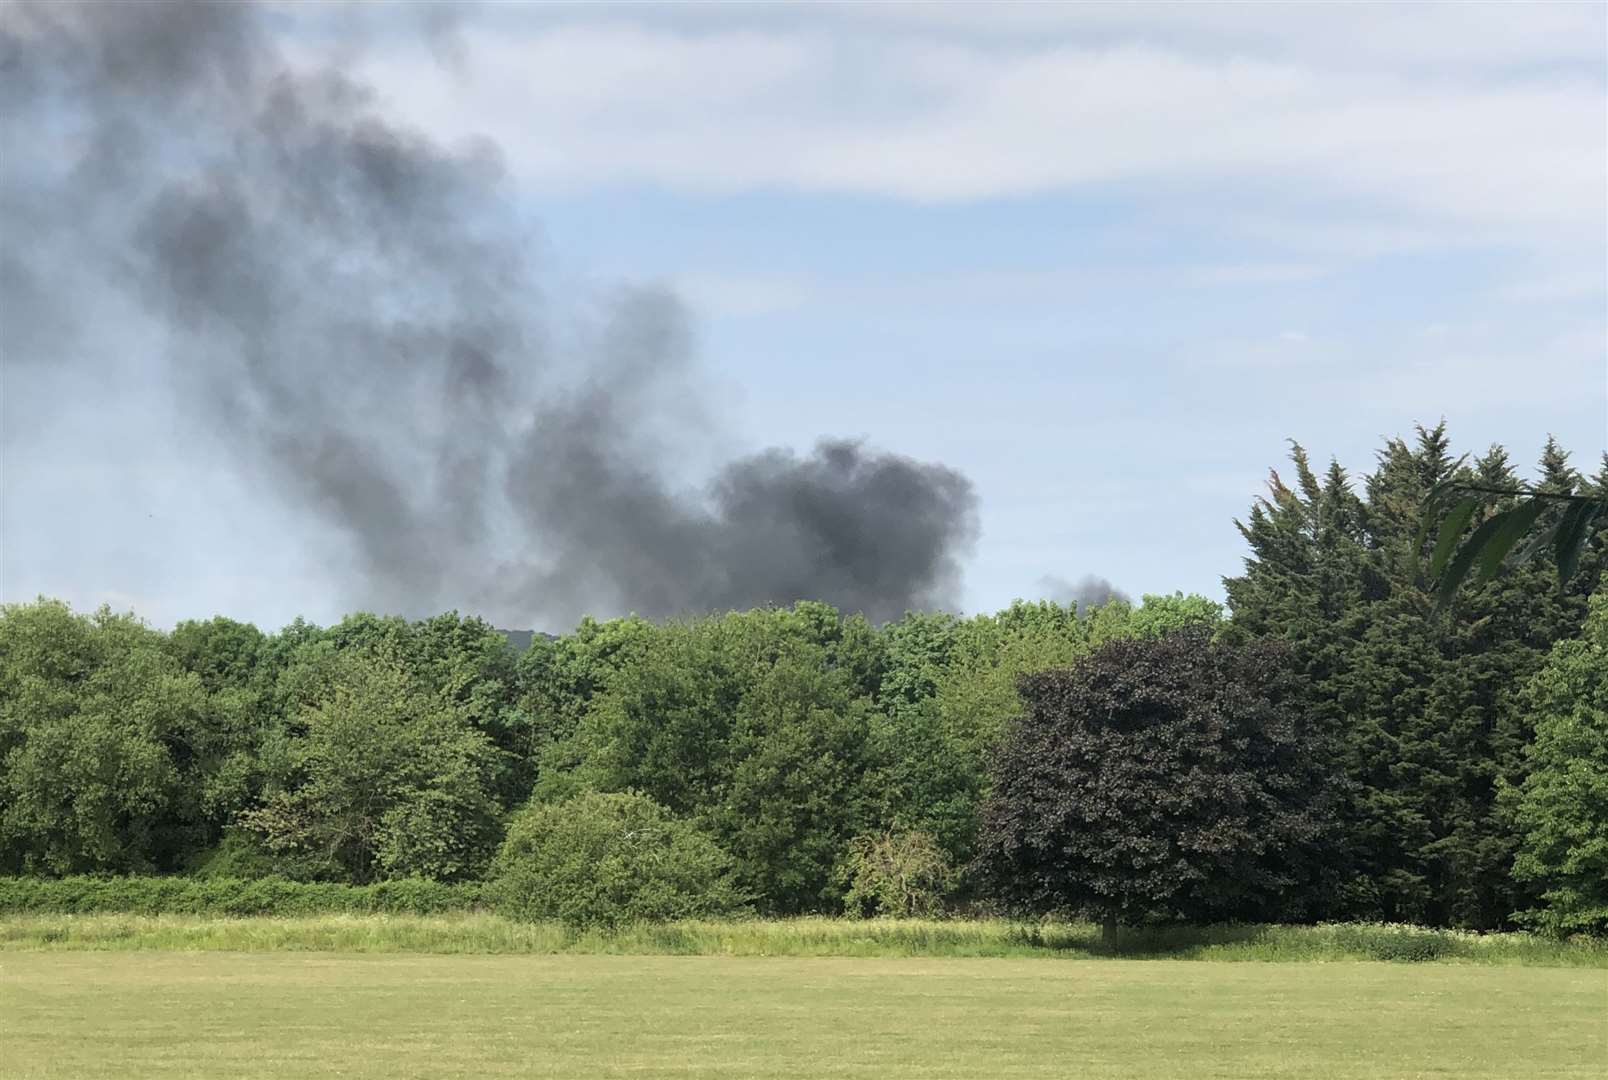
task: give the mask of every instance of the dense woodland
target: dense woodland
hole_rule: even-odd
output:
[[[1448,611],[1435,613],[1416,542],[1426,495],[1456,467],[1495,487],[1514,484],[1517,470],[1500,447],[1457,467],[1442,427],[1384,446],[1370,475],[1313,470],[1301,448],[1238,525],[1248,546],[1243,571],[1226,579],[1227,609],[1202,596],[1155,596],[1088,609],[1022,601],[990,616],[913,613],[881,626],[817,603],[655,623],[636,618],[591,621],[520,650],[487,622],[453,613],[417,621],[357,613],[328,628],[298,621],[272,634],[222,616],[156,631],[131,614],[78,614],[51,600],[6,606],[0,616],[0,875],[153,875],[362,883],[403,879],[488,882],[511,913],[604,922],[732,911],[890,913],[999,910],[1092,915],[1108,922],[1371,919],[1484,929],[1526,922],[1561,932],[1608,930],[1608,601],[1593,596],[1608,539],[1600,522],[1575,576],[1561,589],[1546,553],[1461,591]],[[1537,483],[1552,491],[1604,492],[1608,470],[1582,478],[1549,440]]]

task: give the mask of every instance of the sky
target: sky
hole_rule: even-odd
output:
[[[1608,444],[1608,27],[1601,4],[992,4],[271,6],[266,13],[287,57],[306,65],[334,63],[368,86],[389,117],[447,146],[494,146],[554,296],[642,283],[679,295],[722,455],[842,437],[963,472],[976,489],[978,526],[953,603],[985,612],[1095,574],[1131,595],[1187,590],[1218,597],[1246,553],[1235,527],[1296,439],[1316,458],[1366,472],[1383,440],[1444,418],[1459,453],[1501,443],[1527,467],[1551,433],[1590,471]],[[97,329],[133,374],[113,416],[4,392],[0,597],[131,608],[158,625],[219,613],[277,627],[297,615],[329,622],[353,606],[336,558],[292,527],[245,473],[183,441],[148,437],[186,423],[163,383],[140,364],[162,340],[97,308]],[[488,610],[498,622],[558,630],[575,611]]]

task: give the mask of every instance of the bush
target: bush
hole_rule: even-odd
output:
[[[146,915],[269,916],[283,917],[334,914],[399,914],[422,915],[467,911],[480,905],[479,884],[449,884],[419,879],[393,880],[366,886],[296,882],[281,878],[250,880],[222,878],[140,877],[79,877],[55,879],[27,878],[0,878],[0,913],[51,914],[109,913]]]
[[[181,871],[184,876],[201,879],[229,879],[251,881],[266,878],[283,878],[298,882],[341,881],[343,874],[341,868],[331,860],[316,854],[284,853],[276,854],[268,851],[250,834],[238,829],[229,829],[217,845],[194,852],[185,860]]]
[[[744,899],[732,882],[733,861],[710,837],[641,794],[588,793],[557,804],[532,804],[514,818],[495,861],[489,895],[498,913],[524,920],[556,919],[575,927],[614,928],[624,924],[727,914],[742,908]]]
[[[851,842],[844,867],[844,875],[849,887],[845,899],[850,912],[903,918],[934,915],[940,910],[951,886],[952,870],[947,857],[930,834],[918,831],[897,833],[893,832],[858,836]]]

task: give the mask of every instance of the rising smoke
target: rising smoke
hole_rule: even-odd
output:
[[[5,156],[0,185],[0,311],[10,408],[26,411],[31,372],[78,370],[80,393],[105,393],[97,368],[130,362],[87,327],[108,311],[146,323],[148,379],[169,379],[185,414],[223,459],[267,493],[290,544],[333,535],[359,572],[342,586],[346,604],[412,613],[459,605],[524,625],[629,609],[652,615],[819,598],[878,619],[953,602],[961,558],[976,535],[975,498],[969,481],[955,470],[826,438],[807,456],[775,449],[728,463],[687,491],[665,465],[718,445],[677,301],[660,291],[622,290],[576,311],[550,311],[535,261],[536,233],[511,202],[495,145],[442,146],[388,119],[369,90],[337,71],[291,65],[265,11],[245,4],[144,3],[0,7],[0,90]]]
[[[1040,580],[1040,588],[1044,597],[1062,604],[1075,604],[1079,613],[1115,601],[1131,604],[1131,597],[1107,579],[1094,575],[1086,575],[1075,582],[1049,574]]]

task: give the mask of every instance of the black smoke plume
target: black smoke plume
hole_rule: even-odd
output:
[[[333,537],[357,571],[342,587],[346,603],[412,613],[461,605],[518,623],[628,610],[654,615],[820,598],[876,618],[953,602],[961,557],[976,534],[972,485],[955,470],[826,438],[807,456],[774,449],[718,467],[711,481],[682,488],[671,467],[717,445],[677,302],[663,292],[624,289],[579,311],[551,311],[540,287],[537,235],[511,201],[495,145],[442,146],[388,119],[370,91],[338,71],[292,65],[264,11],[242,3],[142,3],[0,7],[0,108],[3,112],[0,299],[10,411],[27,412],[32,374],[78,372],[77,392],[95,395],[100,367],[140,362],[149,379],[168,378],[194,428],[283,510],[287,544]],[[114,317],[145,324],[118,358],[92,327]]]

